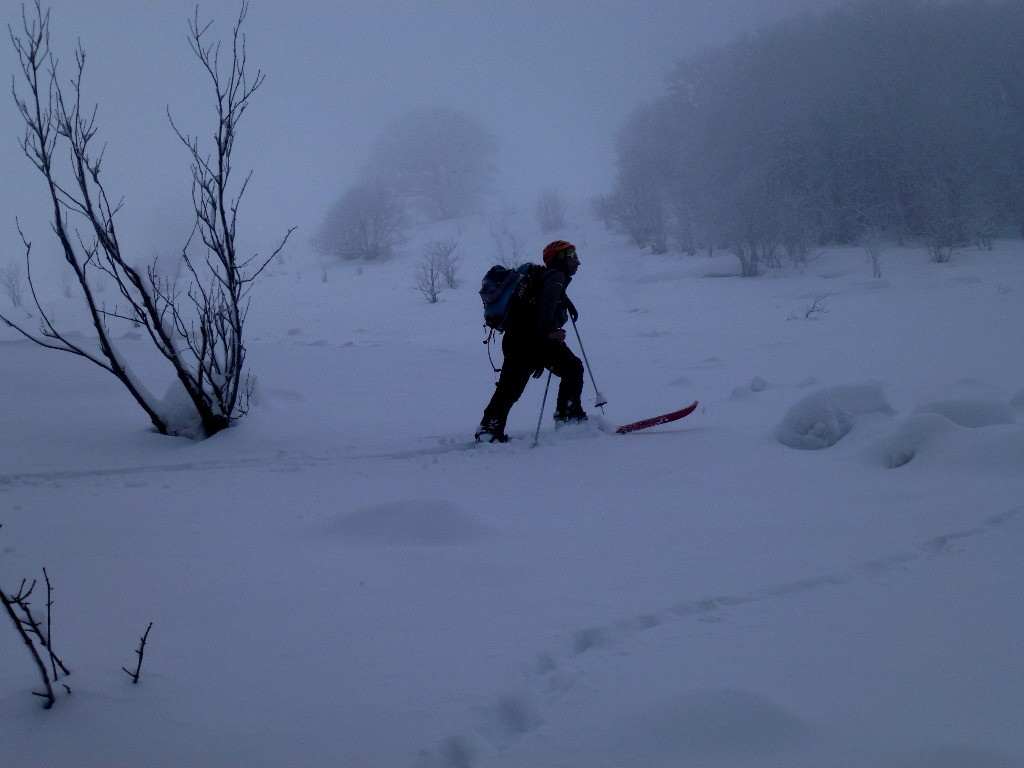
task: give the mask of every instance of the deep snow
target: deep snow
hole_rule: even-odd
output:
[[[700,766],[991,768],[1024,765],[1024,571],[1024,358],[1024,243],[960,251],[949,265],[931,264],[922,250],[890,248],[877,280],[858,249],[830,249],[804,267],[741,280],[730,256],[643,255],[589,222],[560,234],[577,243],[584,264],[570,291],[581,312],[579,329],[612,423],[631,421],[701,400],[697,412],[674,424],[619,438],[586,427],[554,434],[548,405],[540,447],[531,448],[544,382],[533,382],[509,421],[513,444],[465,449],[493,383],[481,335],[477,281],[495,257],[486,223],[468,220],[421,232],[395,260],[379,265],[320,264],[299,244],[274,267],[253,297],[249,362],[259,378],[258,404],[236,427],[205,442],[159,437],[112,378],[76,358],[42,350],[1,329],[0,586],[10,591],[45,567],[54,583],[54,646],[72,672],[54,710],[41,710],[34,670],[10,623],[0,622],[0,764],[7,766]],[[463,284],[429,305],[412,287],[423,241],[457,239]],[[123,344],[156,389],[167,384],[136,333],[127,328]],[[138,686],[123,673],[149,621],[154,622]],[[533,255],[547,242],[524,217],[513,221]],[[53,300],[69,323],[74,309],[55,287]]]

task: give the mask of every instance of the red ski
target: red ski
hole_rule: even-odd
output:
[[[615,431],[616,434],[626,434],[644,429],[678,420],[690,414],[696,409],[699,402],[695,401],[691,405],[679,410],[618,427]]]

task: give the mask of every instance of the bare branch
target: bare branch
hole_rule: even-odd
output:
[[[139,647],[135,652],[137,656],[137,663],[134,672],[130,671],[125,667],[121,667],[132,679],[132,684],[137,684],[140,676],[143,657],[149,633],[153,625],[151,621],[141,638]]]

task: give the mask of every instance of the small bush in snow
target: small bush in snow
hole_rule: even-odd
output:
[[[457,251],[457,244],[453,241],[431,241],[426,246],[427,258],[435,260],[445,287],[454,289],[458,287],[457,272],[463,260]]]
[[[7,593],[0,587],[0,601],[30,653],[42,679],[44,691],[33,694],[45,699],[44,708],[50,709],[56,701],[53,686],[59,679],[61,672],[65,677],[71,673],[54,652],[51,639],[52,635],[52,586],[48,575],[44,567],[43,572],[46,584],[45,618],[41,619],[32,613],[30,598],[38,583],[34,580],[30,583],[23,579],[16,593]],[[65,690],[70,694],[70,688],[64,684]]]
[[[828,310],[825,304],[825,298],[826,300],[831,293],[826,293],[815,297],[811,305],[805,306],[804,315],[804,319],[813,319],[820,315],[827,314]]]
[[[427,302],[432,304],[437,302],[443,286],[443,276],[436,255],[428,252],[417,266],[415,288],[423,295]]]

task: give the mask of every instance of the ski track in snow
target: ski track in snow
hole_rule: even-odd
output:
[[[228,469],[264,469],[275,472],[297,472],[313,466],[334,461],[328,457],[320,457],[309,455],[282,455],[272,457],[211,461],[202,461],[77,470],[61,470],[0,474],[0,490],[17,487],[32,487],[97,478],[118,477],[130,477],[138,475],[208,471],[218,471]]]
[[[694,619],[707,620],[723,609],[797,597],[809,592],[878,577],[915,562],[943,556],[953,542],[991,533],[1024,512],[1024,505],[987,517],[973,528],[941,534],[919,542],[911,549],[864,562],[844,571],[785,582],[743,594],[714,596],[682,602],[658,611],[643,613],[604,625],[583,628],[573,632],[559,651],[537,652],[521,688],[490,697],[490,703],[480,708],[474,735],[488,742],[499,752],[506,750],[518,739],[530,733],[542,723],[540,709],[544,706],[550,707],[571,690],[582,673],[574,668],[589,651],[627,644],[646,631],[676,622]],[[417,765],[423,768],[469,768],[473,762],[472,736],[454,735],[440,741],[435,750],[421,750]]]

